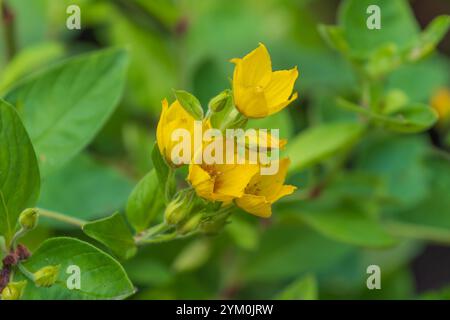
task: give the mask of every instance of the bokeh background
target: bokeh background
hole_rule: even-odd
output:
[[[300,98],[284,111],[264,120],[252,121],[252,125],[267,128],[279,128],[282,136],[294,144],[298,133],[322,123],[354,119],[355,115],[336,106],[335,97],[340,96],[353,97],[358,95],[357,81],[348,63],[325,44],[318,32],[318,24],[335,24],[340,0],[178,0],[7,0],[10,18],[14,20],[13,60],[6,49],[4,37],[0,43],[0,72],[7,70],[9,77],[0,78],[0,91],[4,91],[16,80],[67,57],[111,46],[127,47],[131,57],[126,88],[123,99],[111,119],[84,153],[44,181],[39,206],[88,220],[105,216],[123,208],[134,184],[152,168],[150,153],[155,139],[154,135],[163,97],[173,99],[172,88],[188,90],[196,95],[205,106],[213,96],[231,85],[232,65],[228,59],[242,56],[263,42],[270,51],[275,69],[286,69],[297,65],[301,76],[295,85]],[[143,248],[136,257],[123,263],[132,281],[139,289],[134,299],[156,299],[273,298],[291,294],[298,298],[377,299],[422,298],[445,298],[450,296],[450,182],[449,145],[445,125],[441,124],[423,133],[404,135],[374,130],[351,148],[349,157],[330,183],[319,184],[330,166],[339,161],[341,154],[336,154],[313,166],[292,171],[288,181],[300,187],[296,195],[279,204],[270,220],[261,220],[241,212],[234,215],[231,223],[216,237],[201,237]],[[402,67],[386,79],[386,88],[401,89],[412,101],[428,103],[439,88],[450,88],[450,37],[449,33],[439,47],[439,52],[419,63]],[[443,0],[410,0],[413,13],[422,29],[437,15],[450,13],[450,2]],[[27,244],[32,248],[51,235],[69,234],[85,238],[81,233],[46,220],[28,237]],[[382,220],[397,221],[381,226],[395,241],[362,239],[372,235],[372,229],[352,216],[353,210],[363,211]],[[82,30],[69,30],[65,27],[66,9],[72,3],[81,7]],[[382,272],[382,290],[368,290],[366,269],[369,264],[380,265]],[[337,214],[314,219],[314,213],[328,210],[328,195],[339,198],[344,204],[341,220]]]

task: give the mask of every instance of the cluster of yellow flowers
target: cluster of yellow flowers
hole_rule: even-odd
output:
[[[261,175],[259,168],[260,164],[222,164],[190,163],[187,180],[194,189],[198,196],[209,201],[220,202],[226,205],[233,203],[247,212],[262,217],[269,217],[272,213],[271,205],[280,198],[293,193],[296,187],[284,183],[290,161],[286,158],[279,161],[278,172],[273,175]],[[292,94],[293,88],[298,75],[297,68],[273,72],[269,53],[264,45],[260,44],[257,48],[244,57],[230,60],[235,64],[232,85],[232,94],[233,108],[239,111],[239,116],[246,118],[262,118],[273,114],[283,109],[297,98],[297,93]],[[162,111],[157,128],[157,142],[159,150],[169,165],[176,167],[171,158],[172,150],[176,144],[172,139],[172,134],[176,129],[183,128],[193,134],[195,117],[183,107],[180,101],[176,100],[170,105],[165,98],[162,102]],[[202,119],[203,127],[208,128],[212,126],[210,120],[207,116]],[[191,154],[195,154],[194,149]]]

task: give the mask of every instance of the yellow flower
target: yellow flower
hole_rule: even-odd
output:
[[[270,217],[272,213],[271,206],[272,204],[282,197],[291,194],[296,190],[296,186],[284,185],[284,183],[288,167],[290,163],[289,159],[285,158],[285,159],[280,160],[278,173],[274,175],[261,175],[258,173],[251,179],[244,192],[243,196],[235,200],[237,206],[250,213],[262,217]]]
[[[447,89],[440,89],[432,98],[431,102],[431,106],[435,109],[438,114],[439,118],[440,121],[447,119],[450,115],[450,91]]]
[[[194,123],[195,119],[182,107],[180,103],[176,99],[169,107],[167,99],[162,100],[162,112],[157,127],[156,134],[158,146],[161,153],[164,156],[168,163],[173,164],[171,156],[173,147],[179,143],[176,141],[172,141],[172,133],[177,129],[187,129],[193,138],[194,134]]]
[[[191,164],[189,167],[189,174],[187,179],[194,188],[197,194],[203,198],[212,201],[229,202],[236,198],[240,197],[244,194],[244,190],[252,177],[256,174],[259,169],[258,165],[248,164],[221,164],[203,165]]]
[[[294,84],[298,76],[297,68],[272,72],[272,68],[270,56],[265,46],[261,43],[258,48],[251,52],[242,59],[236,58],[231,60],[235,65],[233,80],[233,91],[235,104],[238,110],[248,118],[261,118],[276,113],[284,108],[297,98],[297,93],[292,94]]]

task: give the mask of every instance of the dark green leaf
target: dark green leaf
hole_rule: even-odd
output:
[[[65,163],[84,148],[94,137],[112,113],[119,101],[124,84],[127,62],[127,54],[124,50],[113,49],[84,55],[66,61],[27,79],[8,93],[6,97],[18,110],[23,116],[25,126],[29,133],[37,154],[43,176]]]
[[[116,213],[111,216],[88,223],[83,226],[83,230],[87,235],[103,244],[109,248],[118,256],[124,259],[128,259],[135,255],[137,250],[134,239],[126,222],[121,214]]]
[[[195,96],[188,92],[183,90],[176,90],[174,91],[176,98],[183,108],[197,120],[202,120],[203,118],[203,110],[199,101]]]
[[[17,113],[12,106],[0,99],[0,235],[4,235],[8,243],[11,238],[15,230],[18,217],[22,210],[28,207],[34,206],[39,193],[40,183],[39,171],[35,154],[28,135]]]
[[[128,200],[127,209],[126,211],[128,220],[138,233],[145,230],[156,217],[160,213],[162,213],[164,205],[164,201],[159,184],[156,171],[152,170],[138,183],[132,192]]]
[[[152,160],[154,168],[158,178],[160,188],[165,197],[166,202],[170,201],[170,200],[175,193],[176,189],[176,183],[174,173],[172,168],[168,165],[166,161],[162,156],[156,142],[152,151]]]
[[[133,286],[121,265],[110,256],[93,246],[85,242],[72,238],[60,237],[62,238],[52,238],[45,241],[23,265],[31,272],[35,272],[44,266],[53,265],[60,265],[60,270],[57,282],[51,288],[39,288],[30,283],[27,287],[23,299],[56,299],[60,300],[71,299],[123,299],[133,294],[135,290]],[[67,282],[71,274],[66,272],[69,266],[78,266],[80,271],[81,289],[67,289]]]

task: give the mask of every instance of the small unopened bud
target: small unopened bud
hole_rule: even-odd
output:
[[[196,230],[200,223],[203,216],[203,214],[202,213],[198,213],[190,218],[177,229],[179,230],[177,230],[179,234],[184,235]]]
[[[23,294],[24,290],[26,286],[27,282],[25,279],[24,281],[16,282],[11,282],[5,287],[1,293],[1,300],[16,300],[20,299]]]
[[[180,191],[174,198],[167,206],[165,210],[165,222],[170,225],[176,225],[186,218],[190,213],[192,209],[194,203],[193,198],[193,194],[191,190],[187,190],[185,191]]]
[[[200,227],[200,231],[205,234],[212,235],[219,233],[224,227],[227,223],[228,218],[230,214],[230,212],[223,212],[223,213],[216,215],[211,216],[206,219],[201,223]]]
[[[10,267],[16,265],[19,259],[19,257],[15,254],[17,253],[12,252],[3,258],[2,262],[4,267]]]
[[[60,265],[57,266],[47,266],[42,268],[36,272],[34,274],[34,279],[36,286],[41,287],[50,287],[56,282],[59,272]]]
[[[225,108],[225,107],[230,101],[232,99],[231,92],[229,89],[223,91],[219,94],[211,99],[208,105],[209,109],[214,112],[219,112]]]
[[[29,251],[24,245],[20,244],[19,244],[16,249],[16,255],[18,256],[19,260],[24,261],[22,260],[27,260],[30,256],[31,255]]]
[[[34,208],[29,208],[27,209],[26,209],[20,214],[19,219],[19,223],[21,227],[25,230],[30,230],[34,229],[37,225],[39,216],[38,209]]]

